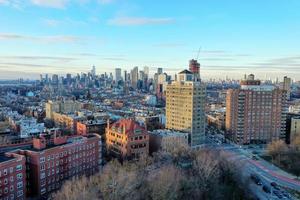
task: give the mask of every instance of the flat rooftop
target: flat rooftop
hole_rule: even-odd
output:
[[[4,153],[0,153],[0,163],[3,162],[15,159],[14,157],[7,157]]]

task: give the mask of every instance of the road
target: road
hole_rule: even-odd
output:
[[[280,186],[298,191],[300,192],[300,181],[293,179],[293,176],[288,174],[282,170],[274,166],[270,163],[260,159],[257,157],[253,160],[254,153],[253,155],[251,150],[244,149],[237,145],[233,144],[226,144],[222,143],[222,135],[215,135],[215,136],[208,138],[208,146],[213,148],[222,150],[228,154],[228,159],[237,163],[243,163],[243,169],[242,173],[245,178],[249,178],[251,174],[255,174],[259,176],[263,185],[266,185],[273,189],[270,185],[271,182],[275,182]],[[250,185],[250,189],[253,194],[259,199],[281,199],[277,196],[283,196],[283,199],[297,199],[294,197],[285,197],[282,195],[287,193],[282,187],[280,191],[276,191],[276,193],[280,193],[279,195],[275,195],[272,190],[272,193],[267,193],[262,190],[262,186],[258,186],[252,182]]]

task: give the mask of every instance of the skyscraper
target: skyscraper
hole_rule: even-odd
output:
[[[96,70],[95,66],[93,66],[91,72],[92,76],[95,77],[96,75]]]
[[[200,81],[195,81],[193,73],[187,70],[181,71],[178,76],[178,80],[174,81],[166,86],[166,128],[181,131],[187,132],[189,135],[189,142],[192,147],[196,147],[203,144],[205,137],[205,129],[206,123],[205,110],[205,106],[206,90],[204,84]]]
[[[196,79],[198,79],[200,78],[200,63],[196,62],[198,61],[193,59],[189,61],[189,70],[196,75],[193,77]]]
[[[282,89],[287,91],[287,97],[289,101],[291,94],[291,78],[289,78],[286,76],[284,76],[283,87]]]
[[[144,72],[145,76],[149,77],[149,67],[145,66],[144,68]]]
[[[285,138],[285,130],[286,112],[287,108],[286,103],[287,98],[286,91],[280,89],[272,85],[261,85],[260,80],[255,80],[252,73],[248,77],[240,82],[242,88],[238,89],[230,89],[227,91],[226,104],[226,136],[230,138],[235,142],[239,144],[260,143],[268,143],[274,140]]]
[[[121,80],[122,80],[122,72],[120,68],[116,68],[115,71],[115,81],[117,82]]]
[[[137,84],[139,76],[139,71],[137,66],[135,67],[131,70],[131,86],[135,89],[137,88]]]

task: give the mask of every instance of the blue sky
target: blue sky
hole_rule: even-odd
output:
[[[153,72],[157,67],[162,67],[169,73],[173,75],[180,70],[187,67],[189,59],[197,57],[197,50],[201,47],[199,58],[201,65],[201,75],[204,79],[229,77],[240,78],[246,73],[254,73],[260,78],[281,78],[286,75],[300,81],[300,0],[294,0],[225,0],[195,0],[187,1],[171,0],[155,1],[137,0],[0,0],[0,79],[10,79],[19,77],[30,78],[37,78],[40,73],[59,74],[87,72],[95,64],[98,74],[105,71],[110,72],[117,67],[129,70],[135,66],[143,67],[148,65]]]

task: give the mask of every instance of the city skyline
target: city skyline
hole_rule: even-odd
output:
[[[68,72],[74,74],[89,71],[94,64],[98,73],[110,72],[114,73],[115,68],[129,71],[137,65],[141,70],[145,66],[149,66],[152,75],[157,67],[162,67],[168,74],[173,75],[184,68],[188,68],[188,59],[197,58],[199,47],[201,50],[198,59],[201,65],[200,71],[201,77],[210,78],[229,78],[241,79],[243,75],[253,72],[260,78],[282,78],[285,74],[295,80],[300,80],[300,57],[298,49],[300,43],[298,39],[300,32],[299,20],[300,14],[298,10],[300,2],[292,0],[288,4],[283,2],[258,1],[240,2],[232,0],[227,2],[207,1],[193,1],[173,4],[171,0],[155,4],[145,1],[107,0],[54,0],[50,1],[32,0],[21,1],[15,0],[0,0],[0,45],[0,79],[10,79],[23,78],[38,79],[41,73],[64,75]]]

